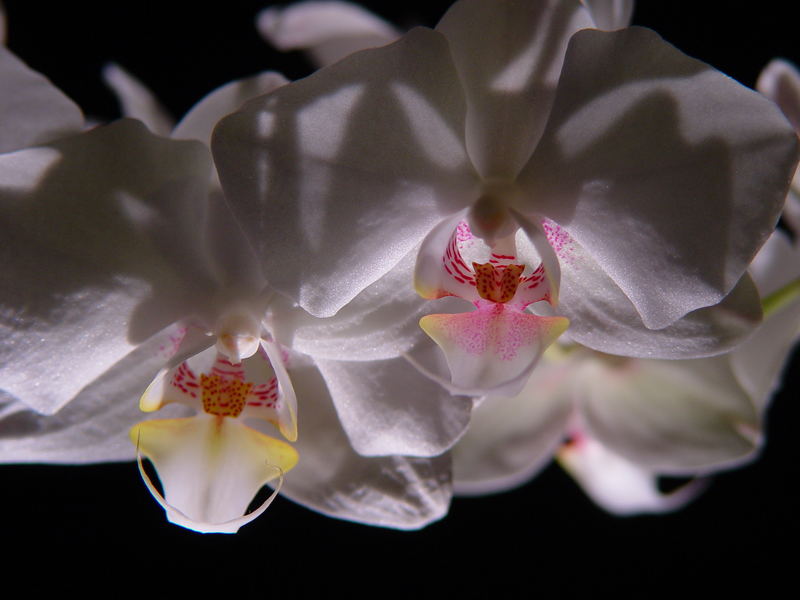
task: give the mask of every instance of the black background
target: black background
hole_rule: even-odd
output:
[[[797,450],[798,390],[796,378],[788,376],[769,413],[767,446],[757,463],[718,476],[704,496],[679,513],[657,517],[615,518],[594,507],[571,480],[553,465],[524,487],[504,495],[454,500],[449,517],[419,532],[396,532],[333,520],[279,498],[266,513],[235,536],[201,535],[170,525],[143,485],[133,463],[78,467],[0,466],[0,509],[3,546],[11,552],[6,573],[41,591],[102,593],[115,597],[127,588],[136,595],[221,586],[232,596],[263,597],[273,594],[368,596],[432,597],[439,594],[494,598],[567,595],[605,591],[616,597],[649,597],[654,589],[689,593],[706,584],[717,593],[755,583],[768,598],[767,586],[794,580],[798,534]],[[104,120],[118,116],[115,100],[99,81],[102,64],[115,60],[142,79],[178,117],[209,91],[230,80],[267,69],[282,70],[290,79],[307,75],[311,68],[298,54],[280,55],[259,39],[252,22],[264,2],[82,2],[6,1],[10,48],[79,103],[88,115]],[[678,1],[642,0],[633,21],[652,28],[683,50],[752,87],[761,68],[775,55],[800,61],[797,25],[782,2]],[[400,25],[435,24],[448,3],[410,1],[396,6],[372,1],[371,8]]]

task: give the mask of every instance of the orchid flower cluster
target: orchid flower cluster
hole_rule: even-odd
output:
[[[0,300],[0,461],[85,463],[136,459],[145,484],[173,523],[202,532],[233,532],[262,513],[278,493],[320,512],[348,520],[401,529],[419,528],[446,515],[452,493],[480,494],[509,489],[529,480],[554,456],[600,506],[619,514],[673,510],[696,496],[710,472],[752,460],[762,446],[764,416],[787,356],[800,334],[800,180],[795,175],[800,117],[800,75],[786,62],[771,63],[754,92],[666,43],[651,30],[629,26],[633,2],[588,0],[458,0],[433,29],[419,27],[405,33],[351,3],[313,0],[262,12],[257,23],[265,39],[282,50],[306,49],[321,68],[295,83],[272,71],[230,83],[205,97],[175,125],[149,90],[121,66],[109,64],[102,76],[120,100],[126,119],[92,128],[72,101],[5,48],[0,46],[0,214],[4,283]],[[666,495],[658,490],[659,475],[689,476],[689,483]],[[274,490],[258,508],[250,507],[265,484]]]

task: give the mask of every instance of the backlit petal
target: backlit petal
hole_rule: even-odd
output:
[[[585,363],[576,383],[588,434],[613,451],[653,472],[668,474],[684,474],[736,463],[750,456],[759,443],[760,418],[749,396],[737,382],[726,356],[702,359],[674,361],[631,359],[616,357],[599,358]]]
[[[119,65],[110,62],[103,68],[102,76],[106,84],[114,92],[120,105],[123,116],[141,120],[153,133],[163,136],[169,136],[174,126],[174,121],[151,91],[140,81]]]
[[[471,495],[498,492],[513,488],[527,481],[548,463],[564,436],[573,405],[570,387],[573,364],[555,349],[547,351],[518,396],[509,398],[485,397],[473,410],[469,429],[453,449],[454,488],[457,494]]]
[[[285,7],[269,7],[258,14],[257,27],[262,36],[280,50],[306,50],[318,66],[329,65],[356,51],[387,44],[399,37],[400,33],[388,23],[357,5],[348,2],[330,1],[304,1]]]
[[[656,474],[616,453],[592,438],[582,436],[564,446],[558,451],[558,461],[575,479],[594,502],[607,511],[617,515],[624,516],[646,513],[658,513],[677,510],[690,501],[705,488],[704,481],[695,480],[669,493],[662,493],[658,488]]]

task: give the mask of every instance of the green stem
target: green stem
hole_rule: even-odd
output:
[[[800,295],[800,280],[795,280],[785,285],[776,291],[770,294],[762,299],[762,306],[765,318],[773,314]]]

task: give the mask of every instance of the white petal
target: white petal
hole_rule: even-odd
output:
[[[484,399],[474,408],[469,428],[453,449],[454,488],[457,494],[472,495],[500,492],[520,485],[534,476],[551,458],[555,449],[562,440],[573,405],[570,389],[570,383],[573,366],[567,358],[558,356],[558,349],[546,353],[519,395],[512,398],[489,397]]]
[[[7,152],[51,141],[60,137],[78,133],[83,125],[83,116],[79,108],[43,76],[29,68],[5,47],[0,45],[0,119],[0,152]]]
[[[333,317],[318,319],[293,305],[278,298],[271,302],[270,329],[277,340],[299,352],[318,358],[340,360],[380,360],[396,357],[408,350],[425,337],[418,324],[420,318],[430,309],[429,304],[417,295],[410,284],[416,250],[412,250],[396,266],[380,279],[366,288]]]
[[[300,458],[298,465],[286,477],[282,493],[298,503],[328,515],[358,522],[400,529],[416,529],[443,517],[448,509],[451,493],[449,456],[445,455],[431,459],[396,456],[368,458],[360,455],[353,450],[339,422],[324,381],[317,370],[310,366],[291,370],[301,408],[301,434],[296,445]]]
[[[201,414],[197,416],[183,419],[155,420],[138,424],[131,431],[130,436],[140,452],[153,462],[163,487],[168,519],[175,524],[202,532],[234,533],[243,522],[239,520],[261,487],[292,469],[298,458],[296,451],[289,445],[244,426],[238,419]]]
[[[364,362],[317,360],[317,365],[327,385],[343,427],[356,451],[365,456],[405,455],[410,456],[432,456],[440,454],[452,446],[468,426],[472,399],[451,395],[439,385],[419,373],[403,357],[388,360]]]
[[[677,510],[697,496],[705,487],[703,480],[696,480],[669,493],[663,493],[658,489],[656,474],[616,453],[590,437],[582,436],[575,441],[561,448],[558,453],[558,461],[575,479],[594,502],[607,511],[617,515],[624,516],[646,513],[658,513]]]
[[[153,133],[163,136],[169,136],[174,125],[174,121],[152,92],[140,81],[120,66],[114,63],[109,63],[103,68],[102,77],[108,87],[114,92],[121,107],[123,116],[141,120]]]
[[[652,471],[667,474],[684,474],[736,463],[751,456],[759,441],[760,418],[749,396],[736,381],[727,357],[723,356],[693,360],[667,361],[598,356],[594,361],[584,363],[578,383],[587,433],[615,452]]]
[[[634,6],[634,0],[580,0],[589,10],[598,29],[607,30],[613,30],[623,28],[629,26],[633,14]]]
[[[796,131],[800,132],[800,73],[792,63],[781,59],[774,59],[762,70],[756,85],[756,89],[777,104]]]
[[[765,319],[755,333],[732,351],[730,357],[732,367],[740,384],[750,395],[761,414],[766,410],[772,395],[780,386],[781,374],[787,363],[792,349],[800,338],[800,299],[797,288],[800,277],[800,246],[791,244],[786,234],[780,230],[776,230],[761,250],[751,266],[751,270],[759,283],[764,299]]]
[[[212,130],[220,119],[236,111],[247,101],[270,92],[287,83],[286,78],[279,73],[268,71],[251,77],[230,82],[211,92],[193,107],[181,120],[175,128],[172,136],[176,139],[194,139],[210,145]]]
[[[555,243],[562,258],[561,302],[557,310],[570,319],[569,335],[571,339],[591,348],[613,354],[651,358],[692,358],[717,354],[733,347],[753,331],[761,319],[761,303],[755,286],[747,274],[722,303],[712,307],[696,310],[663,329],[647,329],[633,304],[625,294],[583,249],[577,242],[562,231],[555,235]]]
[[[139,397],[164,363],[163,349],[169,345],[176,332],[175,327],[170,327],[138,347],[85,388],[66,406],[53,415],[46,416],[33,411],[17,399],[0,410],[0,462],[80,464],[131,460],[135,458],[135,450],[128,437],[129,428],[147,416],[139,410]],[[185,415],[185,408],[176,406],[164,410],[158,415],[171,417]]]
[[[550,110],[569,37],[581,28],[594,26],[589,13],[578,1],[556,0],[536,2],[517,0],[499,3],[494,0],[455,2],[436,28],[447,37],[467,98],[466,136],[468,152],[481,176],[513,180],[530,156],[543,130]]]
[[[247,104],[241,111],[220,121],[211,144],[227,198],[258,255],[269,283],[316,316],[331,316],[358,293],[390,270],[445,216],[467,205],[477,194],[477,181],[462,144],[464,109],[457,78],[443,37],[428,30],[416,29],[391,46],[360,52],[326,69]]]
[[[764,297],[768,296],[776,292],[786,285],[800,278],[800,245],[793,245],[786,233],[780,229],[776,229],[758,253],[751,264],[749,271],[758,288],[760,294]]]
[[[173,242],[167,249],[174,255],[191,253],[178,242],[179,223],[167,222],[171,211],[205,188],[210,167],[207,153],[199,144],[169,141],[153,136],[137,121],[121,121],[53,144],[0,156],[0,178],[5,184],[0,190],[0,228],[4,242],[0,248],[3,280],[15,282],[0,295],[0,336],[3,340],[0,374],[5,389],[39,412],[52,413],[129,352],[138,343],[186,315],[188,301],[202,302],[208,297],[189,293],[180,267],[155,250],[146,231],[150,224]],[[160,193],[168,203],[154,201]],[[191,265],[198,272],[196,255]]]
[[[307,1],[296,3],[287,7],[271,7],[264,10],[257,16],[257,27],[263,38],[281,50],[307,50],[318,66],[329,65],[356,51],[391,43],[401,34],[388,23],[355,4],[336,1]]]
[[[661,329],[691,311],[718,303],[734,286],[777,222],[796,157],[796,137],[777,109],[763,97],[669,46],[650,30],[631,28],[614,32],[582,31],[572,37],[548,128],[519,181],[528,192],[521,213],[546,215],[567,230],[586,250],[635,305],[646,326]]]

